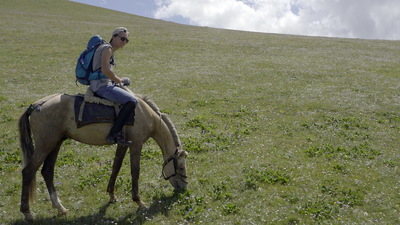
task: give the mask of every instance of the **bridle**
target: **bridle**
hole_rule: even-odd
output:
[[[165,161],[163,164],[162,171],[162,175],[166,181],[173,177],[177,176],[185,183],[189,183],[185,180],[187,177],[188,176],[179,173],[177,170],[178,168],[177,162],[178,158],[178,149],[176,149],[175,153],[166,160]],[[170,161],[173,161],[174,170],[174,174],[167,176],[164,171],[164,170],[166,166]]]
[[[187,180],[186,182],[187,176],[179,173],[178,170],[178,155],[179,151],[177,147],[176,148],[176,149],[173,155],[172,155],[166,160],[164,162],[162,166],[162,176],[163,176],[165,180],[169,180],[171,178],[176,176],[183,182],[187,184],[188,184]],[[173,175],[167,176],[164,171],[165,169],[165,168],[170,161],[173,161],[174,171]],[[166,148],[164,137],[164,132],[162,132],[162,138],[164,146],[164,149],[166,149],[165,146]],[[163,122],[162,115],[162,114],[160,114],[160,127],[162,124],[162,120]]]

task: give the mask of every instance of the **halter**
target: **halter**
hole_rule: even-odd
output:
[[[175,176],[177,176],[185,183],[189,183],[183,179],[185,179],[188,177],[182,174],[178,173],[177,168],[178,167],[177,165],[178,149],[176,149],[175,153],[166,160],[163,164],[162,172],[162,176],[163,176],[165,180],[169,180],[171,178]],[[174,169],[174,174],[171,175],[167,177],[164,171],[164,170],[166,166],[170,161],[173,161]]]

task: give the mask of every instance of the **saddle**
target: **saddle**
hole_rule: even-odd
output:
[[[98,96],[88,87],[85,95],[81,94],[76,95],[74,104],[75,120],[78,129],[79,128],[90,124],[97,123],[114,123],[115,120],[122,106],[119,104],[100,97]],[[124,124],[129,125],[134,125],[134,118],[132,117]]]

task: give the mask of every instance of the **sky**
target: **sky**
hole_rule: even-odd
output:
[[[190,25],[259,32],[315,36],[373,39],[400,40],[400,0],[73,0],[73,1],[142,16]]]

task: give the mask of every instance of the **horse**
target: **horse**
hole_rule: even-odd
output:
[[[73,139],[84,144],[95,145],[110,145],[106,141],[106,137],[111,129],[112,123],[96,123],[77,128],[74,111],[74,101],[77,95],[55,94],[41,99],[30,105],[28,109],[21,115],[18,122],[23,165],[22,174],[22,189],[20,210],[23,214],[26,221],[32,221],[33,217],[31,213],[29,204],[34,196],[36,187],[36,174],[42,164],[41,173],[45,181],[52,204],[58,211],[59,215],[65,215],[69,211],[60,203],[53,181],[55,165],[60,148],[64,140]],[[162,166],[162,176],[171,183],[175,191],[181,191],[187,189],[186,162],[187,152],[181,148],[181,143],[175,127],[167,115],[161,113],[155,103],[145,96],[137,96],[138,103],[135,109],[135,125],[124,125],[123,132],[126,139],[134,143],[129,146],[117,145],[112,171],[107,189],[112,204],[117,199],[114,193],[114,186],[125,155],[129,147],[130,153],[131,176],[132,182],[132,200],[137,203],[140,209],[147,209],[146,204],[140,199],[138,184],[140,168],[140,157],[143,144],[150,138],[154,139],[162,151],[164,162]],[[131,92],[128,88],[122,87],[127,91]]]

